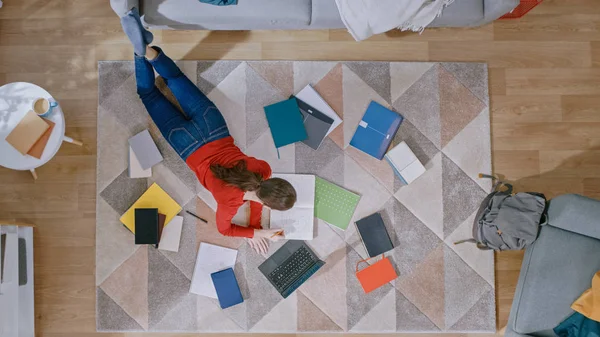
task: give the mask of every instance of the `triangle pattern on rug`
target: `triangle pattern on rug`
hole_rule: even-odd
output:
[[[148,183],[147,179],[131,179],[128,175],[128,169],[126,169],[110,183],[110,184],[99,193],[103,200],[113,208],[117,214],[123,214],[128,210],[131,205],[133,205],[148,188]]]
[[[245,120],[246,109],[245,105],[247,92],[246,79],[246,63],[242,63],[232,71],[206,96],[216,105],[226,121],[230,135],[234,138],[235,144],[244,150],[246,146],[246,123],[240,123],[239,120]]]
[[[281,301],[268,313],[258,322],[253,326],[250,332],[295,332],[297,328],[298,307],[297,304],[297,291]]]
[[[132,256],[139,247],[132,244],[132,233],[119,222],[120,215],[115,212],[113,208],[109,205],[101,198],[97,198],[97,207],[96,212],[97,216],[96,231],[96,285],[98,286],[104,282],[119,266]]]
[[[451,327],[447,330],[456,331],[474,331],[496,333],[495,324],[495,313],[496,315],[495,306],[494,291],[491,290],[483,295],[475,305],[461,318]]]
[[[279,89],[281,93],[284,97],[288,97],[294,94],[293,81],[293,62],[289,61],[247,61],[247,64],[255,70],[255,71],[275,88]]]
[[[163,250],[158,251],[165,257],[175,266],[190,280],[192,279],[197,253],[197,240],[196,236],[197,232],[196,223],[197,219],[185,212],[181,213],[184,218],[180,241],[178,252],[175,252]],[[191,203],[197,203],[192,198]],[[205,215],[205,213],[196,213],[201,214]]]
[[[209,332],[220,332],[229,333],[242,332],[244,331],[238,324],[233,321],[227,313],[229,311],[238,306],[231,307],[227,309],[221,309],[218,303],[218,300],[213,299],[203,296],[194,295],[197,303],[196,305],[198,309],[195,321],[196,320],[198,327],[202,327],[202,331]]]
[[[483,179],[477,177],[479,173],[489,174],[492,172],[491,147],[491,140],[489,136],[490,130],[490,125],[489,108],[485,108],[467,125],[443,148],[443,152],[485,191],[490,191],[492,187],[492,183],[491,179]]]
[[[279,90],[274,88],[270,83],[265,80],[251,67],[246,67],[246,86],[252,89],[252,95],[246,95],[246,147],[250,148],[254,143],[258,139],[265,133],[270,133],[268,124],[264,110],[264,107],[287,99]]]
[[[440,329],[445,329],[445,314],[444,297],[447,289],[444,282],[444,244],[441,243],[419,264],[411,274],[406,276],[400,275],[396,282],[396,288]]]
[[[148,250],[146,245],[138,249],[135,253],[115,270],[100,286],[104,293],[109,296],[131,317],[145,330],[149,328],[148,291],[148,280],[146,276],[149,270],[148,255]]]
[[[152,248],[148,250],[148,294],[149,324],[151,329],[163,319],[165,315],[175,307],[189,292],[191,281],[175,266],[156,249]]]
[[[487,194],[450,159],[446,155],[442,155],[442,185],[444,237],[448,236],[476,210],[481,202]]]
[[[390,72],[391,82],[390,86],[391,96],[391,100],[395,101],[409,88],[418,80],[430,69],[435,65],[435,63],[423,62],[392,62],[390,66]]]
[[[491,287],[495,287],[494,280],[494,252],[491,250],[479,250],[476,245],[471,243],[467,243],[455,245],[454,242],[471,238],[473,234],[472,233],[474,219],[478,210],[476,210],[460,225],[456,229],[453,233],[446,237],[445,242],[453,251],[461,257],[463,261],[483,278],[486,280]]]
[[[443,199],[442,160],[442,154],[438,153],[426,166],[426,170],[423,175],[408,185],[401,187],[394,195],[398,200],[402,204],[423,223],[434,233],[441,239],[444,235]]]
[[[349,156],[345,153],[344,160],[344,188],[360,195],[360,200],[352,217],[351,222],[352,223],[376,212],[387,202],[392,195],[384,186],[367,171],[364,169]],[[346,241],[351,244],[349,240],[356,231],[355,226],[348,226],[345,232],[341,233]]]
[[[355,270],[357,263],[364,259],[351,247],[347,245],[346,250],[347,257],[346,262],[346,277],[348,316],[348,328],[351,332],[354,327],[363,317],[380,303],[384,299],[387,294],[391,292],[393,288],[391,284],[386,284],[366,294],[363,289],[355,274]]]
[[[305,86],[310,84],[313,85],[317,83],[336,66],[339,62],[326,62],[304,61],[294,61],[293,64],[294,93],[296,93],[303,89]]]
[[[97,330],[102,332],[119,331],[144,331],[144,328],[141,326],[130,316],[109,296],[99,287],[96,288],[97,296],[97,312],[101,312],[103,315],[96,315],[96,320]]]
[[[120,121],[109,111],[100,106],[98,107],[97,134],[97,143],[103,145],[98,147],[97,152],[97,178],[96,193],[103,190],[129,166],[128,160],[129,150],[127,146],[122,146],[127,143],[129,138],[133,135],[126,126]]]
[[[421,262],[427,257],[429,253],[439,245],[441,241],[437,235],[433,232],[403,205],[393,198],[390,199],[395,203],[393,224],[394,228],[394,236],[398,240],[394,243],[394,247],[391,256],[394,260],[395,267],[399,274],[404,276],[410,275]]]
[[[467,88],[488,107],[489,104],[488,81],[488,71],[486,63],[479,63],[453,62],[451,63],[442,63],[443,67],[452,74]]]
[[[439,97],[441,125],[441,147],[443,147],[481,112],[486,106],[481,100],[476,97],[450,73],[445,68],[441,66],[439,68]]]
[[[188,293],[184,298],[157,323],[154,327],[154,331],[159,331],[172,332],[176,331],[181,332],[189,332],[196,331],[198,327],[197,322],[197,295],[190,293]]]
[[[343,332],[343,329],[336,324],[318,307],[300,291],[296,292],[298,301],[298,308],[297,329],[302,332],[306,331],[315,332],[323,331],[324,332]]]
[[[440,98],[439,87],[438,65],[434,65],[427,71],[396,100],[393,104],[394,109],[409,121],[439,149],[441,148]]]
[[[394,332],[396,329],[396,290],[392,288],[379,303],[362,317],[358,323],[350,330],[353,332]]]
[[[333,69],[314,86],[314,88],[319,94],[337,114],[341,118],[343,119],[343,78],[342,63],[338,63]],[[340,148],[344,148],[343,129],[343,121],[342,124],[332,131],[329,136]]]
[[[368,85],[376,92],[389,104],[391,104],[391,87],[390,66],[390,62],[383,62],[369,61],[365,62],[361,61],[349,61],[343,63],[363,80]]]
[[[469,310],[480,298],[494,289],[488,283],[471,268],[450,248],[443,244],[444,248],[444,283],[446,291],[442,296],[444,297],[445,319],[445,323],[446,327],[451,327],[462,317],[466,314]]]
[[[296,147],[304,145],[305,144],[289,144],[278,149],[275,147],[272,135],[269,129],[266,129],[261,135],[257,136],[254,142],[248,146],[245,152],[246,155],[263,160],[270,164],[272,172],[283,173],[293,173],[295,165],[295,155]]]
[[[305,282],[298,290],[304,295],[317,307],[338,326],[345,331],[347,330],[347,320],[348,314],[346,278],[346,245],[332,253],[324,260],[325,264],[319,271]]]
[[[409,300],[401,293],[396,290],[396,327],[397,331],[407,331],[430,332],[439,332],[439,328],[425,315]]]
[[[198,61],[197,68],[197,76],[196,80],[199,88],[205,95],[209,95],[210,92],[237,67],[242,62],[240,61],[219,60],[221,61]]]
[[[99,90],[98,99],[100,105],[105,100],[130,77],[134,75],[134,62],[112,61],[98,61],[98,92]]]
[[[246,247],[244,251],[245,253],[245,259],[244,273],[249,295],[246,301],[247,303],[246,313],[247,315],[248,329],[251,329],[270,312],[277,304],[283,300],[281,295],[270,283],[265,281],[265,278],[258,268],[266,259],[257,253],[252,249]],[[244,246],[249,245],[245,242]]]
[[[330,138],[325,138],[320,146],[318,152],[303,143],[296,144],[295,149],[295,173],[300,174],[318,174],[322,169],[326,167],[331,163],[344,156],[344,153]],[[340,171],[339,176],[343,178],[343,171]]]

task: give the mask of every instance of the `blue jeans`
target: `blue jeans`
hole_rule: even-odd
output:
[[[155,59],[151,60],[135,55],[135,71],[137,86],[137,92],[151,117],[162,134],[172,147],[181,157],[185,161],[188,156],[207,143],[230,136],[225,120],[215,105],[187,78],[170,58],[164,54],[160,48],[154,47],[160,53]],[[182,113],[163,95],[155,85],[154,68],[165,82],[179,103],[184,112]]]

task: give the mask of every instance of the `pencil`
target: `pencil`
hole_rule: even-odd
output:
[[[187,210],[186,209],[186,213],[187,213],[200,220],[204,222],[204,223],[208,223],[207,220],[206,220],[191,212]]]
[[[284,231],[282,230],[278,232],[277,232],[270,237],[271,238],[276,237],[274,236],[282,235]]]

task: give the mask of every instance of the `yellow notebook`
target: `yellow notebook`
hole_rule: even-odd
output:
[[[159,213],[166,215],[165,224],[169,223],[182,209],[180,205],[174,200],[157,184],[153,183],[142,195],[123,215],[120,220],[131,232],[135,233],[135,221],[134,214],[136,208],[157,208]]]

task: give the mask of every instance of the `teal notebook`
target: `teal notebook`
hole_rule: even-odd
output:
[[[276,149],[297,142],[302,141],[308,138],[299,107],[295,98],[293,98],[264,107],[265,114],[272,134]]]
[[[344,230],[348,227],[360,198],[360,196],[343,188],[318,177],[316,177],[315,184],[315,217],[316,217],[332,225]]]

